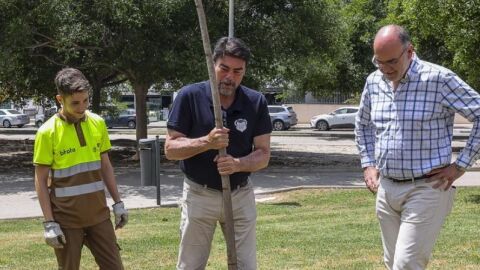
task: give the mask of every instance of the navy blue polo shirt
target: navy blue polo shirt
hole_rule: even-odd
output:
[[[222,109],[226,122],[224,118],[224,126],[230,129],[229,136],[229,145],[226,152],[233,157],[244,157],[253,151],[253,140],[255,136],[271,133],[272,127],[265,97],[259,92],[240,85],[236,90],[234,103],[226,110]],[[198,138],[207,135],[215,126],[214,112],[209,80],[185,86],[181,89],[176,97],[168,118],[167,128],[180,132],[190,138]],[[197,183],[221,190],[221,177],[218,172],[214,158],[218,154],[218,150],[208,150],[180,162],[180,167],[189,179]],[[236,186],[248,178],[250,172],[239,172],[230,176],[231,186]]]

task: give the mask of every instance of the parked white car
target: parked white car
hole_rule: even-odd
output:
[[[298,121],[297,116],[295,112],[291,106],[279,105],[268,105],[269,114],[271,119],[273,131],[274,130],[278,131],[283,130],[287,130],[291,127],[296,125]]]
[[[30,119],[28,115],[19,112],[19,111],[12,109],[0,109],[0,124],[4,127],[9,128],[13,126],[23,127],[24,125],[29,123]]]
[[[324,131],[329,130],[333,128],[355,128],[355,118],[358,111],[358,107],[342,107],[328,114],[317,115],[311,118],[310,123],[311,128],[315,128]]]
[[[35,126],[38,128],[45,122],[53,115],[57,112],[57,108],[55,107],[50,107],[52,108],[48,108],[44,109],[44,113],[39,114],[35,115]]]

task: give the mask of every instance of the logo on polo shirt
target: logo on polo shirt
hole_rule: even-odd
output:
[[[68,154],[73,153],[77,150],[74,148],[70,148],[68,149],[64,149],[59,152],[60,153],[60,157],[61,156]]]
[[[97,144],[96,148],[95,146],[92,148],[93,152],[98,152],[96,151],[100,149],[100,143],[97,143]]]
[[[241,132],[245,131],[247,128],[247,123],[248,123],[246,119],[237,119],[234,123],[237,130]]]

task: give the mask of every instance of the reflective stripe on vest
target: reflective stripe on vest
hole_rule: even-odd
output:
[[[91,193],[105,189],[103,181],[98,181],[96,182],[68,187],[59,188],[55,188],[55,193],[56,197],[65,197],[81,195],[89,193]]]
[[[91,162],[83,163],[67,168],[54,170],[53,176],[56,178],[62,178],[72,176],[79,173],[90,171],[99,170],[101,167],[101,161],[93,161]]]

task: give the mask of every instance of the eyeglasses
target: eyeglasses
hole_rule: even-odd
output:
[[[406,46],[399,57],[383,62],[378,60],[377,60],[375,56],[373,56],[372,60],[372,64],[377,68],[379,68],[381,64],[382,66],[386,65],[391,67],[395,65],[399,62],[400,59],[407,50],[407,48]]]

